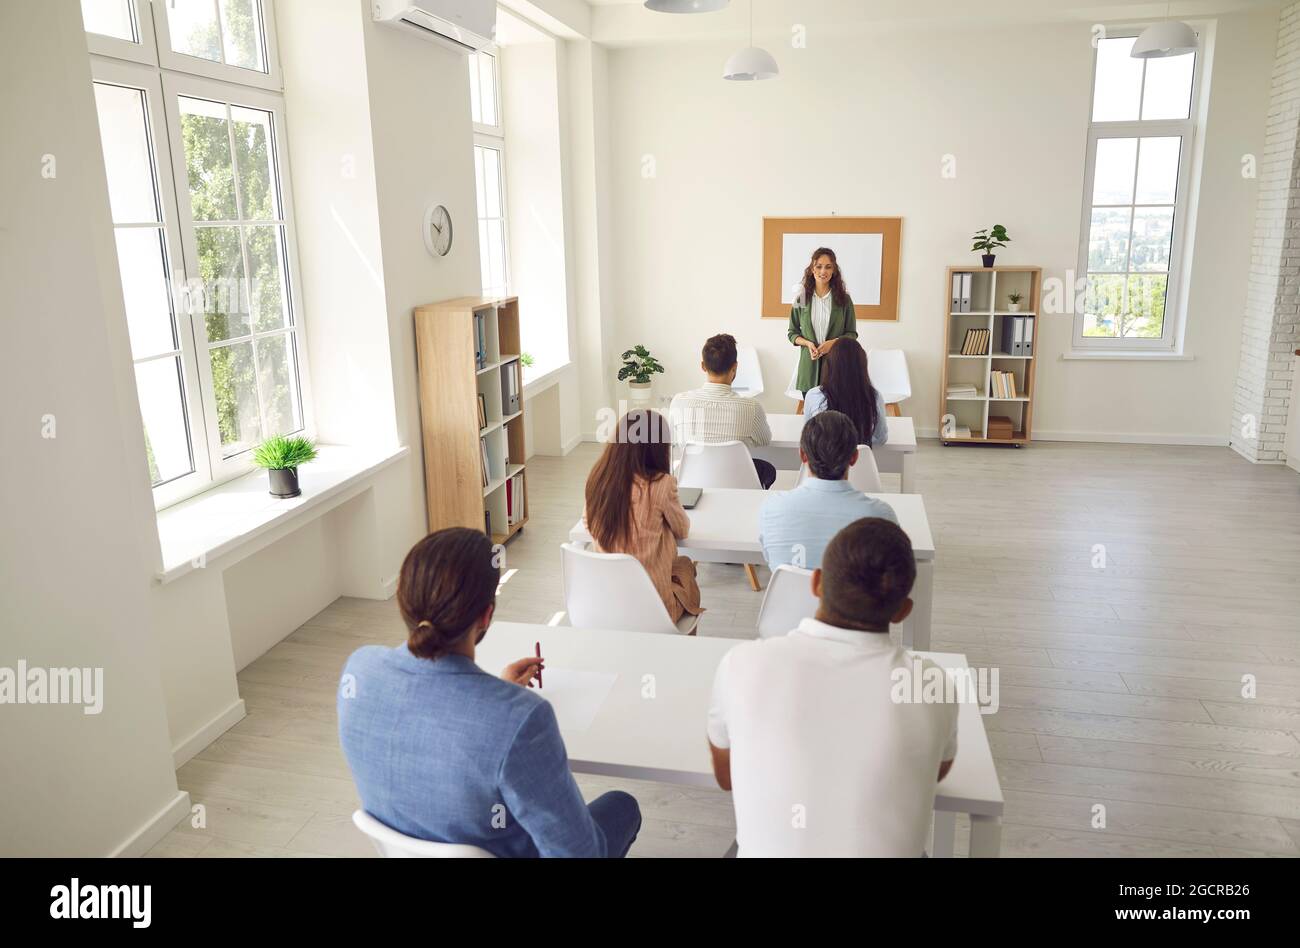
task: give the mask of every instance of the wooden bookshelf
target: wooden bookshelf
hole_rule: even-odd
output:
[[[514,297],[465,297],[417,307],[414,311],[429,532],[455,525],[486,530],[494,543],[505,543],[521,530],[528,520],[527,481],[525,458],[524,407],[518,298]],[[511,380],[518,397],[517,409],[506,404],[504,388]],[[479,420],[479,395],[484,403],[484,425]],[[512,521],[507,512],[517,507],[519,513]],[[487,464],[485,476],[483,458],[486,452]]]
[[[943,346],[939,427],[942,444],[972,443],[1025,445],[1031,440],[1036,368],[1040,339],[1038,330],[1041,301],[1041,267],[1006,266],[989,268],[947,267],[944,287]],[[1033,331],[1032,348],[1026,353],[1009,353],[1002,348],[1006,323],[1018,317],[1029,319]],[[983,354],[961,354],[968,330],[987,330],[990,339]],[[1015,397],[995,395],[991,380],[993,371],[1011,372],[1015,381]],[[969,309],[954,303],[953,276],[970,274]],[[989,415],[1010,417],[1013,429],[1010,437],[987,437]],[[945,437],[945,416],[952,414],[958,427],[970,428],[970,437]],[[959,383],[974,384],[976,395],[949,396],[949,387]],[[1007,295],[1013,291],[1023,294],[1017,311],[1011,311]]]

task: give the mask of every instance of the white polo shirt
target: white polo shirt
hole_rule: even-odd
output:
[[[710,743],[731,750],[731,777],[740,857],[915,857],[921,855],[927,839],[941,762],[956,757],[958,703],[897,703],[892,698],[895,668],[912,674],[913,660],[935,665],[891,643],[887,634],[840,628],[806,618],[790,635],[747,642],[726,653],[717,670],[707,727]]]

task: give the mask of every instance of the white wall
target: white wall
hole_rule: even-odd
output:
[[[188,796],[177,791],[151,616],[148,553],[139,518],[149,498],[141,422],[135,402],[104,168],[79,7],[74,1],[5,3],[0,18],[0,62],[5,63],[0,118],[6,133],[0,164],[6,222],[0,230],[0,265],[6,289],[3,320],[6,354],[0,427],[5,446],[0,512],[5,531],[0,576],[0,664],[102,668],[105,706],[97,716],[71,705],[0,705],[0,856],[94,856],[141,852],[188,811]],[[43,417],[53,416],[55,438],[42,438]],[[47,154],[54,161],[52,178],[41,175]]]
[[[709,334],[726,331],[758,346],[770,410],[792,410],[782,394],[794,361],[783,321],[759,319],[762,216],[862,215],[903,217],[899,322],[859,324],[863,344],[907,351],[915,396],[904,408],[925,429],[936,429],[946,265],[979,263],[968,251],[970,233],[995,221],[1006,225],[1015,239],[998,263],[1043,265],[1048,278],[1076,268],[1092,54],[1086,23],[988,27],[932,23],[817,35],[806,49],[791,49],[787,38],[769,37],[783,74],[775,82],[731,83],[720,80],[721,67],[736,43],[678,42],[609,52],[610,179],[614,225],[601,239],[613,260],[615,295],[613,339],[604,346],[605,372],[612,374],[611,355],[635,343],[646,343],[669,369],[657,384],[663,394],[698,383],[699,347]],[[1069,316],[1043,320],[1034,427],[1041,436],[1226,442],[1252,223],[1253,183],[1240,178],[1240,155],[1261,149],[1276,24],[1275,9],[1220,17],[1215,27],[1213,81],[1209,110],[1186,346],[1194,361],[1162,364],[1059,362],[1072,334]],[[947,181],[939,174],[944,154],[956,156],[957,178]],[[654,159],[655,177],[641,174],[646,155]],[[982,79],[995,64],[999,76]]]

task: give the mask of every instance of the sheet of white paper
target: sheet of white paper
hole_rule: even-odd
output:
[[[580,732],[588,729],[608,695],[618,677],[616,673],[547,668],[543,673],[543,688],[538,693],[552,704],[562,732]]]
[[[819,247],[826,246],[834,251],[847,289],[856,305],[879,305],[882,275],[883,234],[822,233],[818,234],[787,233],[783,235],[781,300],[786,305],[793,301],[795,286],[799,284],[812,252]]]

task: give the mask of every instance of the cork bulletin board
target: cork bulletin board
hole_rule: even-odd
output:
[[[902,218],[838,217],[810,218],[763,218],[763,275],[762,318],[788,318],[797,285],[814,249],[823,245],[834,251],[858,320],[896,321],[898,317],[899,262]]]

